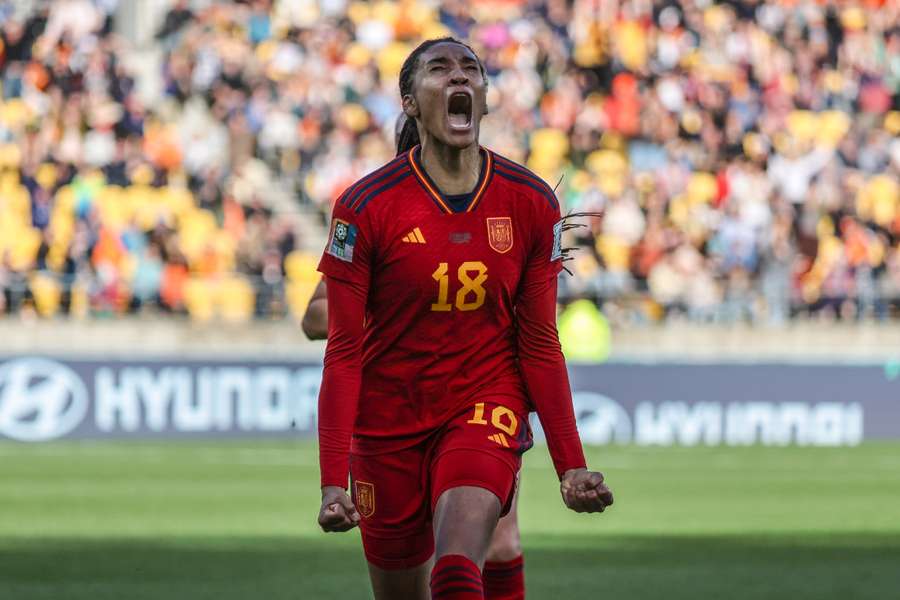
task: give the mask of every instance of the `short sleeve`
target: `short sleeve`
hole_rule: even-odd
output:
[[[374,230],[366,215],[360,215],[337,201],[334,207],[327,242],[317,270],[327,277],[367,287],[369,282],[373,252]]]

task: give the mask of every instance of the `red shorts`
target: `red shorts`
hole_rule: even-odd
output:
[[[532,438],[526,415],[519,414],[496,402],[486,399],[458,415],[442,428],[412,446],[406,445],[399,448],[396,440],[355,438],[351,461],[352,498],[362,518],[360,525],[365,553],[369,562],[382,569],[405,569],[425,563],[435,551],[431,522],[434,508],[443,491],[460,486],[473,486],[487,489],[497,496],[506,514],[511,506],[523,453],[532,446]]]

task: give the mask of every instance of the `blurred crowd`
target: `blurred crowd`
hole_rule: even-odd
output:
[[[560,285],[564,300],[591,299],[614,323],[683,319],[708,322],[746,321],[778,324],[799,316],[847,319],[900,317],[900,3],[888,1],[532,0],[429,1],[265,0],[168,3],[151,44],[134,44],[116,33],[117,0],[57,0],[53,2],[0,2],[0,85],[0,313],[82,315],[158,311],[229,320],[301,314],[318,277],[315,271],[332,202],[344,187],[392,157],[394,123],[399,111],[397,76],[404,57],[422,39],[451,34],[471,42],[488,70],[490,111],[481,128],[484,145],[526,164],[553,185],[567,210],[600,212],[568,242],[581,248]]]

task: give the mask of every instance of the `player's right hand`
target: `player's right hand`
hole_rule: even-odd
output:
[[[567,470],[561,480],[560,489],[563,501],[568,508],[576,512],[602,512],[613,504],[613,495],[609,488],[604,482],[603,473],[590,471],[585,468]]]
[[[318,523],[324,532],[345,532],[357,526],[360,520],[360,516],[351,499],[343,488],[338,486],[324,486],[322,490],[322,502],[320,512],[318,516]]]

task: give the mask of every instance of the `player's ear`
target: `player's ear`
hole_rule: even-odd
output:
[[[419,108],[415,99],[412,94],[407,94],[402,97],[402,108],[407,117],[412,118],[418,117],[420,113]]]

